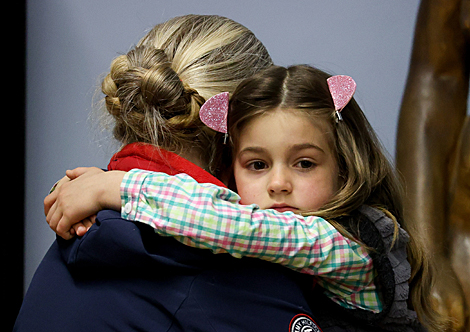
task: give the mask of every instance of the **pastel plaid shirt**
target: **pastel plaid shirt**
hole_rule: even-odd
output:
[[[262,210],[256,205],[239,205],[240,198],[234,191],[211,184],[200,184],[186,174],[171,176],[166,174],[139,170],[132,170],[126,174],[121,184],[122,218],[141,222],[152,226],[159,235],[174,237],[183,244],[198,248],[209,249],[215,253],[228,253],[235,257],[252,257],[280,264],[294,270],[316,276],[317,281],[325,290],[327,296],[340,305],[352,309],[359,308],[376,312],[382,311],[382,306],[374,281],[376,275],[372,260],[366,250],[357,243],[342,236],[330,223],[319,217],[302,217],[291,212],[279,213],[274,210]]]

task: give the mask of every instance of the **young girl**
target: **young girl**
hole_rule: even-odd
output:
[[[260,258],[282,264],[302,272],[314,274],[325,292],[339,307],[328,300],[312,302],[312,306],[323,313],[323,326],[362,324],[369,320],[376,327],[400,326],[404,329],[418,326],[414,312],[407,308],[408,280],[411,286],[411,305],[431,330],[438,326],[429,301],[423,301],[429,294],[429,277],[425,257],[413,241],[408,244],[413,269],[411,277],[406,255],[407,236],[392,220],[402,220],[401,201],[398,183],[391,167],[381,150],[374,133],[355,101],[351,100],[338,117],[327,83],[328,75],[307,65],[287,68],[273,67],[242,83],[231,97],[228,124],[233,163],[222,158],[218,168],[219,174],[227,175],[232,172],[242,203],[251,205],[238,205],[239,196],[228,190],[211,185],[198,184],[185,175],[171,176],[134,170],[124,175],[121,187],[123,217],[148,223],[160,234],[174,236],[186,244],[219,252],[228,252],[236,257],[245,256]],[[61,207],[53,206],[48,215],[48,221],[54,229],[60,221],[64,230],[82,217],[94,213],[101,207],[116,207],[121,202],[115,197],[124,174],[104,174],[89,176],[87,180],[99,187],[107,184],[106,196],[100,188],[92,200],[100,203],[75,216],[62,218]],[[372,280],[374,272],[357,262],[367,260],[370,253],[379,277],[374,280],[380,287],[382,298],[377,298],[376,285]],[[322,219],[311,217],[304,219],[292,212],[318,216],[329,220],[330,226]],[[316,287],[316,299],[321,299],[320,288]],[[227,147],[218,154],[227,156]],[[354,252],[357,259],[350,259]],[[336,230],[345,236],[337,236]],[[109,186],[111,178],[115,185]]]

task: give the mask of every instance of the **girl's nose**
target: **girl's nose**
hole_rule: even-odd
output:
[[[287,171],[281,168],[277,169],[273,169],[271,175],[268,185],[268,192],[271,194],[286,194],[291,193],[293,188],[292,183],[289,178]]]

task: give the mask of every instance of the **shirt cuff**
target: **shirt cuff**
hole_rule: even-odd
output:
[[[142,186],[146,178],[152,172],[136,169],[134,169],[126,173],[121,183],[120,189],[121,199],[121,218],[131,220],[136,220],[136,216],[138,211],[138,207],[139,199],[141,194]]]

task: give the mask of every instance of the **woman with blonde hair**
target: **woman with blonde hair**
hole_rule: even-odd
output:
[[[252,259],[239,260],[227,255],[214,255],[207,251],[188,247],[171,238],[157,235],[151,227],[123,219],[118,212],[108,210],[98,213],[95,225],[83,236],[66,241],[59,238],[52,245],[37,270],[27,292],[15,325],[14,331],[276,331],[286,331],[294,318],[311,323],[313,314],[303,294],[309,283],[305,276],[276,265]],[[111,159],[108,170],[128,170],[135,167],[172,174],[186,173],[202,183],[223,184],[206,170],[214,156],[213,139],[215,132],[202,125],[198,111],[206,99],[222,91],[232,92],[241,81],[272,64],[269,54],[253,33],[241,25],[227,18],[209,15],[189,15],[175,18],[156,26],[129,52],[116,58],[102,84],[106,107],[114,122],[114,135],[123,146]]]

